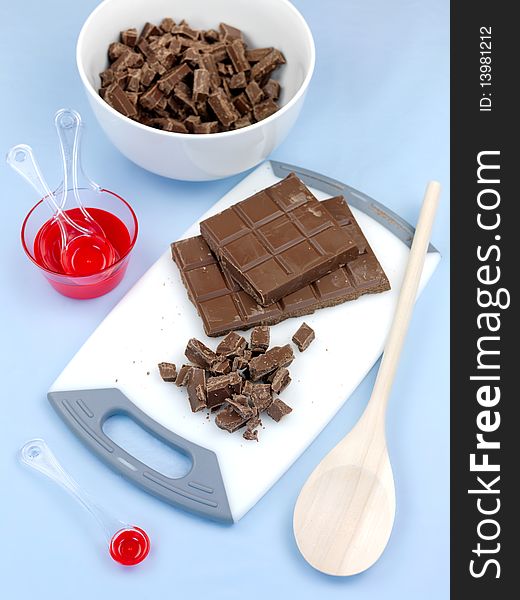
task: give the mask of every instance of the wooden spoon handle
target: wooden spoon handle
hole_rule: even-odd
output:
[[[440,195],[440,183],[432,180],[427,186],[406,269],[393,320],[386,344],[383,356],[369,404],[372,409],[376,409],[379,416],[384,417],[387,401],[395,375],[401,351],[415,303],[417,291],[419,285]]]

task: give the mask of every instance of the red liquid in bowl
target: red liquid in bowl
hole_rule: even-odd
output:
[[[64,272],[61,259],[62,245],[60,229],[55,219],[50,219],[39,229],[34,241],[34,259],[42,268],[70,278],[70,282],[64,282],[48,277],[51,284],[59,292],[70,297],[84,299],[100,296],[112,290],[121,280],[125,273],[127,264],[127,260],[119,261],[120,257],[125,257],[129,251],[132,243],[130,234],[124,223],[114,214],[98,208],[86,208],[91,217],[98,222],[116,252],[118,258],[113,264],[100,271],[95,269],[97,264],[101,265],[99,251],[93,253],[90,240],[79,239],[73,250],[81,259],[81,263],[77,265],[74,275],[69,275]],[[81,225],[87,223],[79,207],[66,210],[71,219]]]

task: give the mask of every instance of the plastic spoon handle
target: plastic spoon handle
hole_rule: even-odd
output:
[[[20,451],[20,459],[22,463],[30,467],[39,471],[58,484],[80,503],[99,523],[103,529],[106,539],[110,543],[113,534],[118,531],[129,526],[112,516],[104,509],[97,505],[64,469],[54,455],[43,439],[33,439],[24,444]]]
[[[46,203],[53,213],[63,214],[55,196],[45,181],[35,158],[31,147],[25,144],[18,144],[10,149],[6,158],[8,164],[17,172],[34,188],[37,193]]]
[[[6,158],[7,163],[27,181],[36,191],[39,197],[47,204],[57,221],[61,231],[62,239],[62,247],[66,247],[68,236],[65,227],[65,222],[74,230],[88,235],[90,232],[70,219],[70,217],[63,211],[54,194],[50,189],[42,174],[31,147],[25,144],[18,144],[10,149]]]
[[[81,140],[82,120],[80,115],[76,110],[63,108],[56,112],[54,121],[60,144],[60,147],[64,169],[64,174],[63,181],[54,193],[61,198],[61,206],[65,207],[69,187],[72,186],[75,199],[77,204],[87,219],[91,219],[90,214],[84,209],[78,189],[84,187],[90,189],[96,192],[101,192],[100,186],[85,175],[81,163]]]

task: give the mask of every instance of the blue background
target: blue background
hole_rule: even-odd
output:
[[[363,575],[339,580],[315,572],[299,555],[292,534],[292,511],[299,489],[316,464],[355,423],[367,402],[375,374],[374,368],[327,428],[272,490],[236,526],[224,527],[178,511],[143,493],[105,467],[72,436],[44,399],[48,387],[99,322],[172,241],[242,177],[207,183],[183,183],[160,178],[136,167],[115,150],[103,135],[88,106],[75,68],[75,41],[82,23],[97,1],[29,0],[2,4],[0,128],[0,151],[23,141],[33,146],[52,185],[62,178],[52,116],[62,106],[76,107],[88,122],[83,155],[86,170],[94,179],[131,201],[139,217],[141,234],[125,281],[109,295],[92,301],[71,301],[56,294],[27,260],[20,245],[19,232],[24,215],[35,200],[28,186],[4,164],[0,164],[2,195],[1,273],[2,291],[0,363],[2,370],[1,500],[2,532],[1,552],[2,596],[9,599],[48,598],[157,598],[161,597],[268,598],[442,599],[448,597],[449,529],[449,400],[448,384],[449,200],[449,105],[449,6],[447,0],[295,0],[314,33],[317,49],[316,69],[303,112],[290,136],[272,156],[337,177],[383,202],[413,223],[416,219],[425,183],[432,177],[441,181],[445,191],[432,238],[444,258],[417,306],[388,409],[388,438],[397,484],[397,518],[388,548],[378,563]],[[62,462],[85,488],[115,513],[144,525],[155,542],[151,556],[141,567],[123,571],[104,554],[96,525],[58,489],[17,464],[16,450],[30,437],[45,437]]]

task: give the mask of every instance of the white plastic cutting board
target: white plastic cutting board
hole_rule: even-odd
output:
[[[324,309],[303,318],[290,319],[270,329],[272,344],[286,344],[304,319],[315,331],[317,337],[306,352],[298,353],[290,369],[293,382],[281,395],[294,410],[278,424],[265,415],[259,443],[245,441],[239,433],[231,434],[219,429],[201,413],[192,414],[184,389],[162,382],[156,364],[162,361],[185,362],[184,349],[188,338],[196,337],[214,348],[218,340],[206,337],[195,309],[188,298],[168,248],[97,328],[54,383],[50,391],[118,388],[145,413],[169,430],[216,453],[233,521],[240,519],[276,481],[313,440],[336,413],[382,353],[404,271],[409,248],[384,226],[358,210],[352,210],[391,282],[391,291],[369,296],[331,308]],[[279,180],[274,174],[271,163],[267,162],[256,169],[214,205],[201,219],[218,212]],[[428,252],[420,289],[430,278],[440,259],[438,252]],[[197,236],[199,229],[195,222],[182,237]],[[323,199],[331,195],[310,187],[317,197]]]

